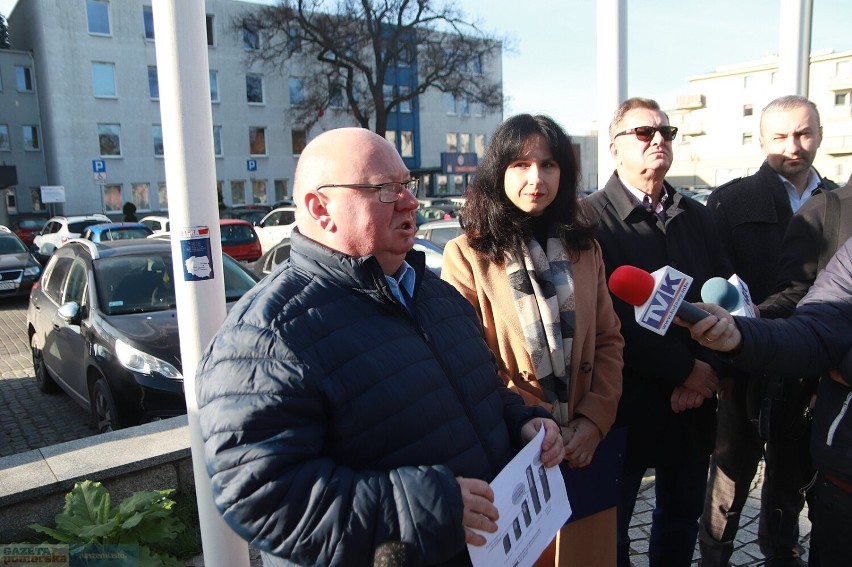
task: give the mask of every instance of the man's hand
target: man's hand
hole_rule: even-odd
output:
[[[526,422],[523,426],[521,432],[521,436],[524,442],[528,442],[534,438],[543,425],[545,428],[545,433],[541,448],[541,462],[547,468],[558,465],[565,458],[565,447],[561,435],[560,429],[554,420],[550,419],[535,418]]]
[[[463,504],[463,524],[465,531],[465,540],[468,545],[481,546],[486,543],[486,538],[472,530],[476,529],[490,533],[496,532],[498,527],[496,521],[500,515],[493,503],[494,497],[493,491],[488,483],[482,480],[470,478],[456,477],[461,489]]]
[[[566,427],[562,428],[565,445],[565,457],[570,467],[584,467],[590,464],[596,449],[602,438],[602,434],[599,428],[588,418],[582,416],[577,419],[570,421]]]
[[[693,370],[683,383],[682,387],[696,393],[706,399],[712,397],[719,388],[719,380],[715,372],[711,366],[702,360],[695,359]]]
[[[688,323],[676,316],[674,322],[679,325],[688,328],[693,339],[708,348],[720,352],[730,352],[740,348],[742,341],[742,336],[732,316],[724,309],[717,305],[698,302],[693,304],[712,315],[692,324]]]
[[[678,386],[674,388],[671,398],[671,408],[676,414],[687,410],[688,409],[694,409],[700,407],[706,398],[694,391],[682,386]]]

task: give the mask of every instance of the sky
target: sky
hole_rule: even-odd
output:
[[[504,91],[507,101],[504,111],[506,117],[523,112],[549,114],[573,135],[582,135],[592,128],[596,112],[596,3],[592,0],[451,0],[473,21],[490,34],[509,38],[510,49],[503,53]],[[627,0],[627,95],[655,98],[664,108],[673,107],[677,94],[688,94],[688,78],[711,72],[722,66],[758,60],[779,50],[779,14],[783,0]],[[831,49],[837,52],[852,50],[852,35],[848,28],[852,20],[852,0],[813,0],[812,51]],[[0,13],[8,16],[17,0],[0,0]]]

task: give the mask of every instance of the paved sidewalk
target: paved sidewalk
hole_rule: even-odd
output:
[[[89,414],[64,394],[46,395],[39,392],[35,384],[29,347],[26,334],[26,299],[16,300],[0,300],[0,409],[0,457],[19,453],[89,436],[95,434]],[[756,540],[760,490],[763,477],[763,468],[761,464],[752,487],[751,494],[744,510],[737,539],[737,548],[732,558],[731,566],[757,566],[763,564]],[[647,552],[652,510],[654,506],[654,483],[653,470],[643,481],[631,526],[632,546],[632,562],[634,567],[648,566]],[[810,526],[805,510],[800,519],[803,547],[808,548]],[[203,558],[199,557],[190,565],[203,565]],[[259,557],[254,553],[252,565],[259,565]],[[699,565],[697,551],[692,565]]]

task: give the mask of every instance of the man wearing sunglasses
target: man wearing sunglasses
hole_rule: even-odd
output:
[[[705,490],[710,454],[713,447],[718,360],[713,354],[697,345],[682,328],[671,327],[663,337],[637,325],[633,306],[614,296],[613,301],[625,340],[624,354],[623,391],[615,423],[627,427],[627,441],[622,488],[618,508],[618,567],[629,567],[630,541],[628,530],[640,486],[647,469],[655,468],[656,509],[653,516],[649,547],[650,566],[685,567],[691,565]],[[603,189],[584,199],[591,221],[599,221],[596,236],[600,243],[608,276],[621,265],[633,265],[651,273],[668,265],[695,278],[686,300],[698,299],[701,286],[710,277],[731,275],[709,214],[701,204],[675,191],[664,179],[672,163],[672,144],[677,132],[654,100],[632,97],[619,106],[610,125],[610,149],[617,168]]]
[[[758,535],[761,550],[771,567],[804,566],[800,556],[798,520],[804,504],[803,494],[813,475],[808,448],[809,438],[806,411],[817,380],[793,380],[757,373],[723,386],[718,415],[718,431],[699,538],[704,566],[726,567],[733,551],[740,516],[760,459],[765,457]],[[721,241],[736,272],[747,283],[754,304],[759,304],[775,291],[775,282],[779,275],[783,236],[793,215],[814,193],[838,187],[835,183],[821,177],[812,166],[822,138],[819,114],[814,103],[804,97],[790,95],[773,100],[762,111],[760,122],[760,146],[767,156],[759,170],[750,176],[734,180],[716,189],[708,199],[707,206],[714,218]]]
[[[465,544],[484,545],[485,539],[475,530],[497,531],[497,513],[489,483],[523,445],[544,427],[541,461],[547,467],[556,466],[565,456],[558,426],[544,409],[529,407],[501,382],[474,309],[453,287],[426,269],[423,252],[413,251],[417,186],[395,148],[385,139],[363,128],[344,128],[323,133],[306,146],[297,165],[294,184],[297,227],[291,235],[291,258],[236,304],[201,360],[197,380],[200,420],[216,504],[235,531],[264,553],[264,565],[371,565],[377,548],[389,549],[391,557],[417,559],[416,564],[465,565],[471,562]]]

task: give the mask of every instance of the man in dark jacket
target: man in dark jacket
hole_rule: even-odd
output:
[[[714,437],[715,395],[718,384],[715,355],[696,346],[682,328],[670,328],[664,336],[652,333],[635,322],[634,307],[613,296],[613,302],[625,340],[623,382],[623,391],[615,423],[627,427],[627,445],[622,493],[618,507],[618,566],[629,567],[629,525],[642,479],[648,467],[656,469],[656,501],[649,547],[650,565],[670,567],[691,565]],[[635,98],[621,103],[610,125],[611,151],[617,169],[604,188],[583,200],[591,221],[598,221],[597,237],[602,250],[608,276],[621,265],[632,265],[651,272],[668,265],[695,278],[686,298],[698,299],[701,285],[710,277],[731,275],[719,245],[709,213],[701,204],[678,193],[663,180],[672,162],[672,142],[678,129],[668,125],[668,118],[654,100]]]
[[[840,248],[789,318],[772,320],[732,317],[718,306],[698,303],[699,306],[715,315],[690,326],[693,339],[717,351],[733,354],[732,362],[748,371],[766,370],[790,377],[814,372],[822,375],[814,409],[814,420],[811,433],[811,452],[818,475],[810,502],[810,515],[812,523],[809,565],[824,567],[847,567],[852,553],[852,412],[848,412],[852,394],[852,257],[852,238]]]
[[[798,518],[804,504],[803,490],[812,475],[808,454],[806,426],[776,433],[784,424],[781,419],[762,417],[771,429],[761,435],[755,424],[764,399],[773,399],[775,414],[786,405],[801,405],[795,401],[809,397],[799,387],[808,381],[780,381],[779,377],[760,373],[725,384],[719,405],[716,446],[711,462],[710,475],[699,535],[702,560],[705,567],[726,567],[732,554],[740,516],[760,459],[765,456],[765,473],[761,496],[758,536],[759,543],[768,565],[779,567],[799,565]],[[837,185],[821,178],[812,165],[822,138],[819,115],[812,101],[800,96],[784,96],[770,102],[762,111],[760,123],[760,143],[767,159],[756,173],[721,186],[709,196],[707,206],[715,221],[718,235],[735,271],[747,284],[754,304],[759,304],[772,293],[778,276],[783,237],[792,216],[811,196],[825,188],[832,189]]]
[[[264,553],[264,565],[371,565],[375,549],[386,542],[401,542],[426,564],[464,565],[470,562],[464,543],[482,545],[486,540],[472,529],[495,532],[497,513],[488,483],[542,425],[546,429],[541,462],[554,467],[565,456],[557,425],[543,410],[529,407],[500,380],[473,308],[453,287],[425,269],[424,254],[413,251],[417,185],[391,143],[366,129],[346,128],[323,133],[303,149],[293,184],[298,229],[293,231],[290,260],[258,284],[233,309],[202,358],[197,378],[200,423],[216,503],[230,527]]]

